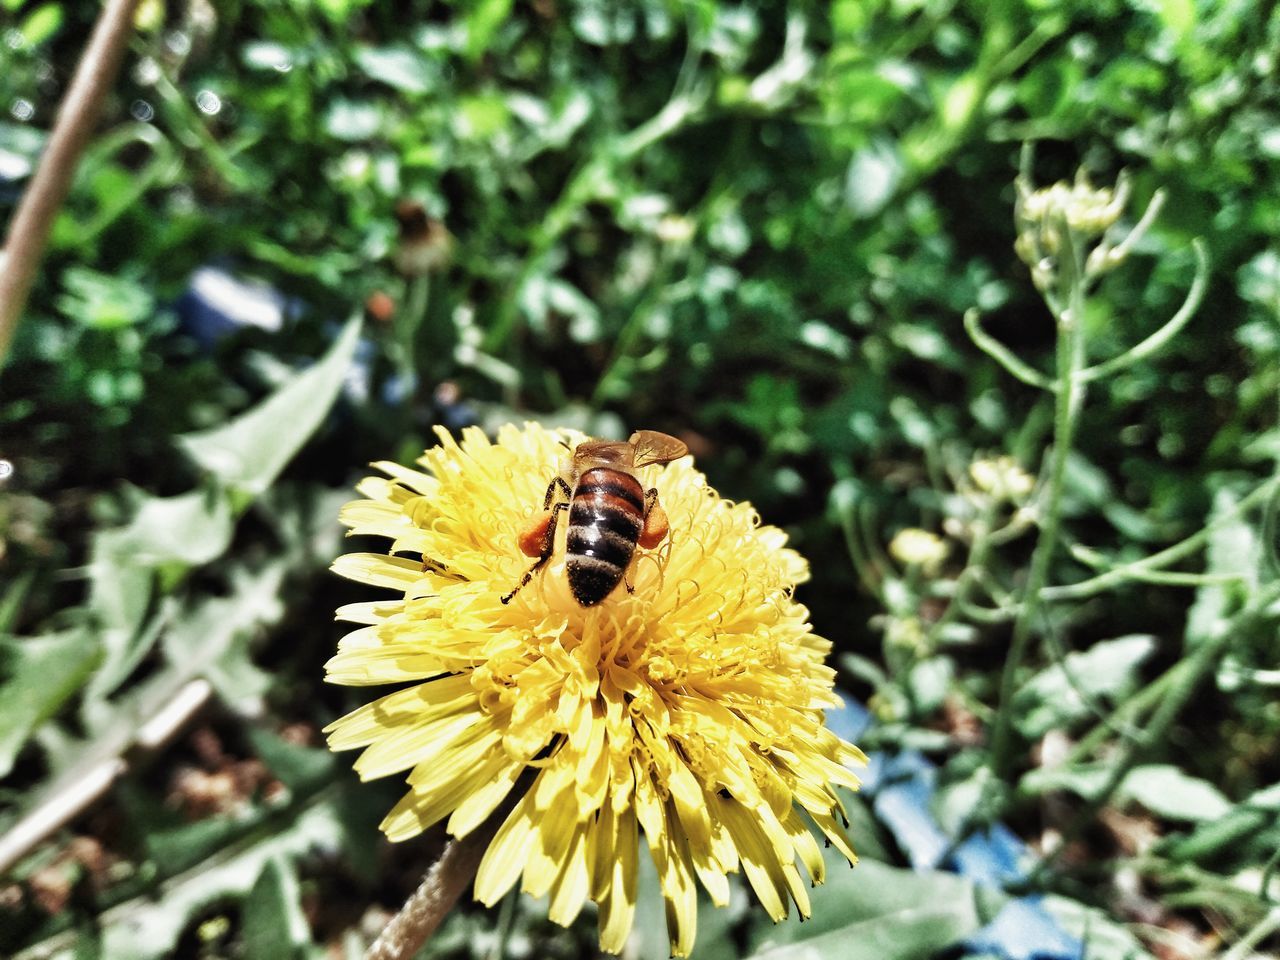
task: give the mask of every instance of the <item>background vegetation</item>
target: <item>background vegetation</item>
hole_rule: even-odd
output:
[[[1181,0],[840,0],[827,6],[588,0],[375,3],[368,0],[144,2],[137,40],[81,170],[0,385],[0,604],[0,851],[19,854],[0,882],[0,953],[25,957],[356,956],[439,850],[438,837],[391,849],[375,831],[399,787],[363,784],[323,750],[318,730],[358,699],[321,684],[336,603],[365,596],[324,569],[340,548],[335,512],[369,459],[412,459],[433,426],[535,419],[614,436],[640,426],[684,436],[717,489],[787,528],[814,568],[803,594],[850,695],[869,704],[875,722],[858,739],[881,753],[880,787],[852,807],[863,864],[817,894],[814,923],[773,928],[743,908],[705,914],[696,956],[926,957],[938,954],[1196,957],[1229,946],[1237,957],[1278,949],[1280,713],[1272,496],[1280,380],[1280,100],[1276,100],[1280,20],[1270,3]],[[1072,178],[1080,166],[1100,185],[1128,171],[1136,215],[1159,187],[1169,198],[1156,225],[1089,301],[1083,324],[1089,363],[1116,356],[1157,329],[1187,296],[1201,236],[1213,265],[1200,314],[1162,349],[1090,383],[1056,510],[1061,526],[1038,615],[1016,627],[1045,513],[1044,486],[1014,505],[983,499],[969,466],[1002,453],[1036,475],[1053,440],[1053,396],[1015,379],[965,334],[966,310],[1035,371],[1055,375],[1055,321],[1015,251],[1014,180],[1021,144],[1034,141],[1036,183]],[[39,153],[97,5],[0,0],[0,209],[10,213]],[[573,957],[594,950],[593,918],[562,932],[536,903],[513,897],[497,912],[460,908],[426,953],[433,957]],[[986,871],[957,854],[970,834],[1048,855],[1045,867]],[[1052,920],[958,946],[1001,907],[1000,884]],[[901,529],[920,527],[946,539],[946,560],[905,566],[885,549]],[[39,844],[19,844],[20,826],[68,801],[86,807]],[[640,921],[632,956],[666,957],[665,938]],[[1030,639],[1003,698],[1000,678],[1017,629]],[[415,242],[416,202],[429,218]]]

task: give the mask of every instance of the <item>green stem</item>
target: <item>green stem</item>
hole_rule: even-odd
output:
[[[1013,719],[1012,702],[1016,689],[1019,670],[1026,656],[1033,624],[1041,609],[1042,593],[1046,585],[1053,553],[1057,544],[1061,520],[1061,506],[1068,460],[1085,394],[1085,386],[1079,376],[1085,360],[1084,301],[1084,276],[1080,250],[1063,222],[1060,229],[1066,245],[1063,258],[1063,283],[1069,292],[1069,307],[1058,315],[1057,358],[1057,381],[1064,387],[1055,393],[1054,436],[1047,481],[1044,485],[1041,531],[1034,549],[1019,615],[1015,623],[1001,681],[999,703],[991,748],[991,766],[997,782],[1006,781],[1013,761]]]
[[[1280,929],[1280,907],[1272,910],[1226,952],[1221,955],[1221,960],[1243,960],[1256,956],[1255,948],[1267,938]]]
[[[992,547],[991,531],[995,520],[997,505],[993,503],[987,507],[974,527],[973,541],[965,568],[957,578],[954,592],[945,610],[929,630],[930,648],[936,648],[944,630],[962,613],[968,614],[972,612],[971,595],[981,578],[981,572],[985,569]]]
[[[1141,342],[1118,356],[1082,371],[1082,378],[1090,382],[1105,378],[1155,353],[1174,338],[1194,316],[1202,301],[1208,285],[1209,267],[1207,248],[1203,240],[1196,238],[1191,242],[1198,262],[1192,284],[1182,305],[1169,321]],[[1116,254],[1128,249],[1125,245],[1140,230],[1136,227],[1123,244],[1111,253]]]
[[[1129,697],[1098,723],[1090,733],[1080,739],[1069,754],[1065,762],[1069,765],[1081,763],[1118,730],[1131,727],[1136,718],[1161,700],[1169,690],[1179,685],[1181,675],[1187,671],[1187,661],[1180,661],[1141,690]]]
[[[1277,848],[1272,854],[1264,868],[1259,884],[1259,895],[1264,901],[1275,902],[1270,893],[1271,882],[1280,864],[1280,848]]]
[[[1120,757],[1114,764],[1102,789],[1080,809],[1063,831],[1060,843],[1039,862],[1028,881],[1033,885],[1081,832],[1093,823],[1096,812],[1107,803],[1149,746],[1163,741],[1168,731],[1198,686],[1214,668],[1232,640],[1248,629],[1250,623],[1265,616],[1268,608],[1280,595],[1280,588],[1275,587],[1262,592],[1250,606],[1222,625],[1178,665],[1183,668],[1165,695],[1159,701],[1144,729],[1141,739],[1128,741],[1121,749]]]
[[[882,571],[875,569],[865,548],[860,539],[860,535],[855,518],[856,505],[852,505],[847,509],[838,509],[841,528],[844,535],[849,556],[855,571],[865,588],[874,596],[882,597]]]
[[[1275,493],[1280,481],[1279,475],[1264,482],[1226,513],[1184,540],[1155,554],[1134,562],[1113,568],[1105,573],[1074,584],[1044,588],[1041,599],[1052,601],[1082,599],[1096,595],[1112,587],[1140,578],[1148,572],[1163,568],[1195,552],[1226,524],[1236,522],[1243,513],[1265,502]]]
[[[697,62],[695,58],[686,60],[669,101],[658,113],[643,124],[603,145],[596,154],[574,174],[534,234],[522,267],[512,287],[513,293],[505,299],[483,341],[481,351],[492,354],[500,350],[515,330],[520,318],[520,293],[532,278],[544,269],[548,258],[561,238],[572,226],[581,210],[616,182],[616,170],[649,147],[700,118],[709,97],[709,89],[697,87],[692,78]]]
[[[1017,379],[1030,386],[1047,391],[1056,391],[1057,385],[1020,359],[1011,351],[982,328],[980,313],[976,308],[970,308],[963,316],[964,329],[976,346],[997,362],[1009,373]]]
[[[418,334],[426,315],[429,298],[430,278],[424,275],[412,279],[408,282],[404,307],[397,315],[395,329],[397,342],[398,364],[401,374],[410,383],[417,383],[417,350]]]

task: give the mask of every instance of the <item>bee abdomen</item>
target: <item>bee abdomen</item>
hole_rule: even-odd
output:
[[[592,606],[603,600],[620,582],[631,559],[643,524],[644,512],[643,488],[635,478],[619,471],[597,468],[582,474],[575,487],[570,512],[567,545],[567,568],[570,587],[576,600],[583,606]]]

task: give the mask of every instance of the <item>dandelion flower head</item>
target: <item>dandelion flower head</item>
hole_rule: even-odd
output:
[[[762,526],[751,505],[721,500],[687,458],[638,471],[644,488],[655,487],[670,520],[669,537],[653,551],[639,550],[627,576],[635,592],[620,586],[601,604],[583,608],[570,593],[564,567],[564,527],[551,559],[507,605],[502,602],[531,564],[516,546],[521,532],[539,514],[548,481],[570,446],[588,438],[531,425],[502,428],[495,443],[473,428],[458,443],[447,433],[420,459],[421,471],[383,462],[341,515],[351,532],[391,538],[389,554],[353,553],[337,559],[336,573],[396,593],[395,597],[341,607],[338,618],[361,625],[345,637],[327,667],[329,681],[347,685],[410,684],[335,721],[328,729],[332,749],[364,748],[354,766],[363,779],[406,773],[409,791],[381,823],[390,840],[406,840],[443,819],[454,838],[468,835],[509,799],[514,801],[483,856],[474,885],[477,899],[492,905],[517,882],[534,896],[550,895],[549,918],[568,926],[589,900],[597,902],[601,949],[619,953],[633,924],[641,834],[658,869],[673,956],[686,956],[694,943],[698,884],[722,907],[729,899],[728,873],[741,872],[773,920],[785,918],[793,901],[802,917],[809,915],[808,885],[824,879],[818,834],[854,862],[835,785],[858,786],[849,766],[866,758],[823,726],[823,710],[838,704],[825,658],[831,643],[811,633],[807,609],[792,599],[793,586],[807,578],[807,565],[776,527]]]

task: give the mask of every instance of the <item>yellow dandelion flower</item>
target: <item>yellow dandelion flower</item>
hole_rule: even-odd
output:
[[[550,895],[550,919],[568,926],[589,900],[597,902],[601,949],[617,954],[627,940],[636,904],[638,842],[642,832],[661,880],[673,956],[686,956],[694,944],[698,883],[719,906],[729,901],[728,874],[741,871],[773,920],[785,918],[793,901],[802,917],[810,915],[807,882],[822,882],[824,865],[813,827],[853,863],[835,785],[857,788],[849,765],[866,759],[823,725],[823,709],[836,705],[833,671],[823,663],[831,643],[811,633],[806,609],[791,598],[808,567],[777,528],[761,525],[751,505],[721,500],[687,458],[638,471],[645,488],[655,487],[670,520],[669,536],[654,550],[639,550],[627,576],[634,592],[619,587],[597,606],[583,607],[572,596],[564,569],[564,527],[552,558],[509,603],[502,603],[530,565],[516,544],[541,509],[546,485],[570,445],[587,438],[532,426],[503,428],[495,444],[473,428],[457,443],[447,432],[419,461],[425,473],[391,463],[375,464],[387,477],[365,479],[341,517],[354,533],[390,537],[390,555],[359,553],[337,559],[336,573],[398,593],[398,597],[341,607],[338,618],[361,625],[343,639],[326,669],[331,683],[363,685],[419,681],[346,715],[327,729],[331,749],[364,748],[354,766],[363,779],[406,773],[410,790],[381,824],[390,840],[404,840],[447,818],[447,832],[459,838],[478,827],[514,790],[516,803],[485,852],[475,880],[475,896],[491,906],[518,881],[534,896]]]

